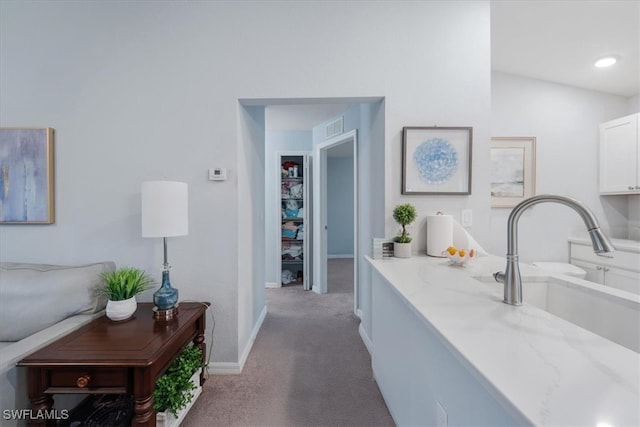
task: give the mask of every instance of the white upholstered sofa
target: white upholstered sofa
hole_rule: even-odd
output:
[[[30,409],[26,379],[26,368],[16,368],[16,363],[29,354],[103,314],[106,301],[96,292],[96,288],[102,285],[102,273],[116,269],[114,262],[104,262],[74,266],[66,266],[1,262],[0,267],[0,426],[15,424],[15,420],[5,419],[6,410]]]

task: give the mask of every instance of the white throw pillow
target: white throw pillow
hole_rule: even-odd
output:
[[[106,301],[98,295],[97,289],[103,285],[102,273],[114,270],[116,266],[112,261],[78,266],[61,266],[38,264],[0,263],[0,341],[18,341],[73,315],[94,313],[104,308]]]

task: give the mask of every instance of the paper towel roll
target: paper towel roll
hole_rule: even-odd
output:
[[[453,244],[453,217],[450,215],[432,215],[427,217],[427,254],[431,256],[442,257],[442,252]]]

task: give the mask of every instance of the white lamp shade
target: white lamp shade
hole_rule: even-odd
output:
[[[142,237],[163,237],[182,236],[188,234],[188,188],[187,183],[167,181],[148,181],[142,183],[142,196],[141,194],[142,206],[141,214],[142,222]]]

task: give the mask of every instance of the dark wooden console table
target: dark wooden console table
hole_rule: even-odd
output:
[[[52,394],[75,393],[100,394],[132,394],[134,399],[134,417],[132,422],[133,426],[155,426],[156,421],[152,395],[157,379],[186,345],[192,342],[203,350],[203,362],[206,351],[204,339],[206,309],[209,303],[187,302],[179,304],[179,313],[173,320],[165,322],[153,320],[152,303],[139,303],[137,310],[132,318],[122,322],[114,322],[103,316],[76,330],[28,356],[17,364],[28,369],[28,381],[29,397],[34,411],[51,409],[53,405]],[[200,382],[204,384],[204,374]]]

